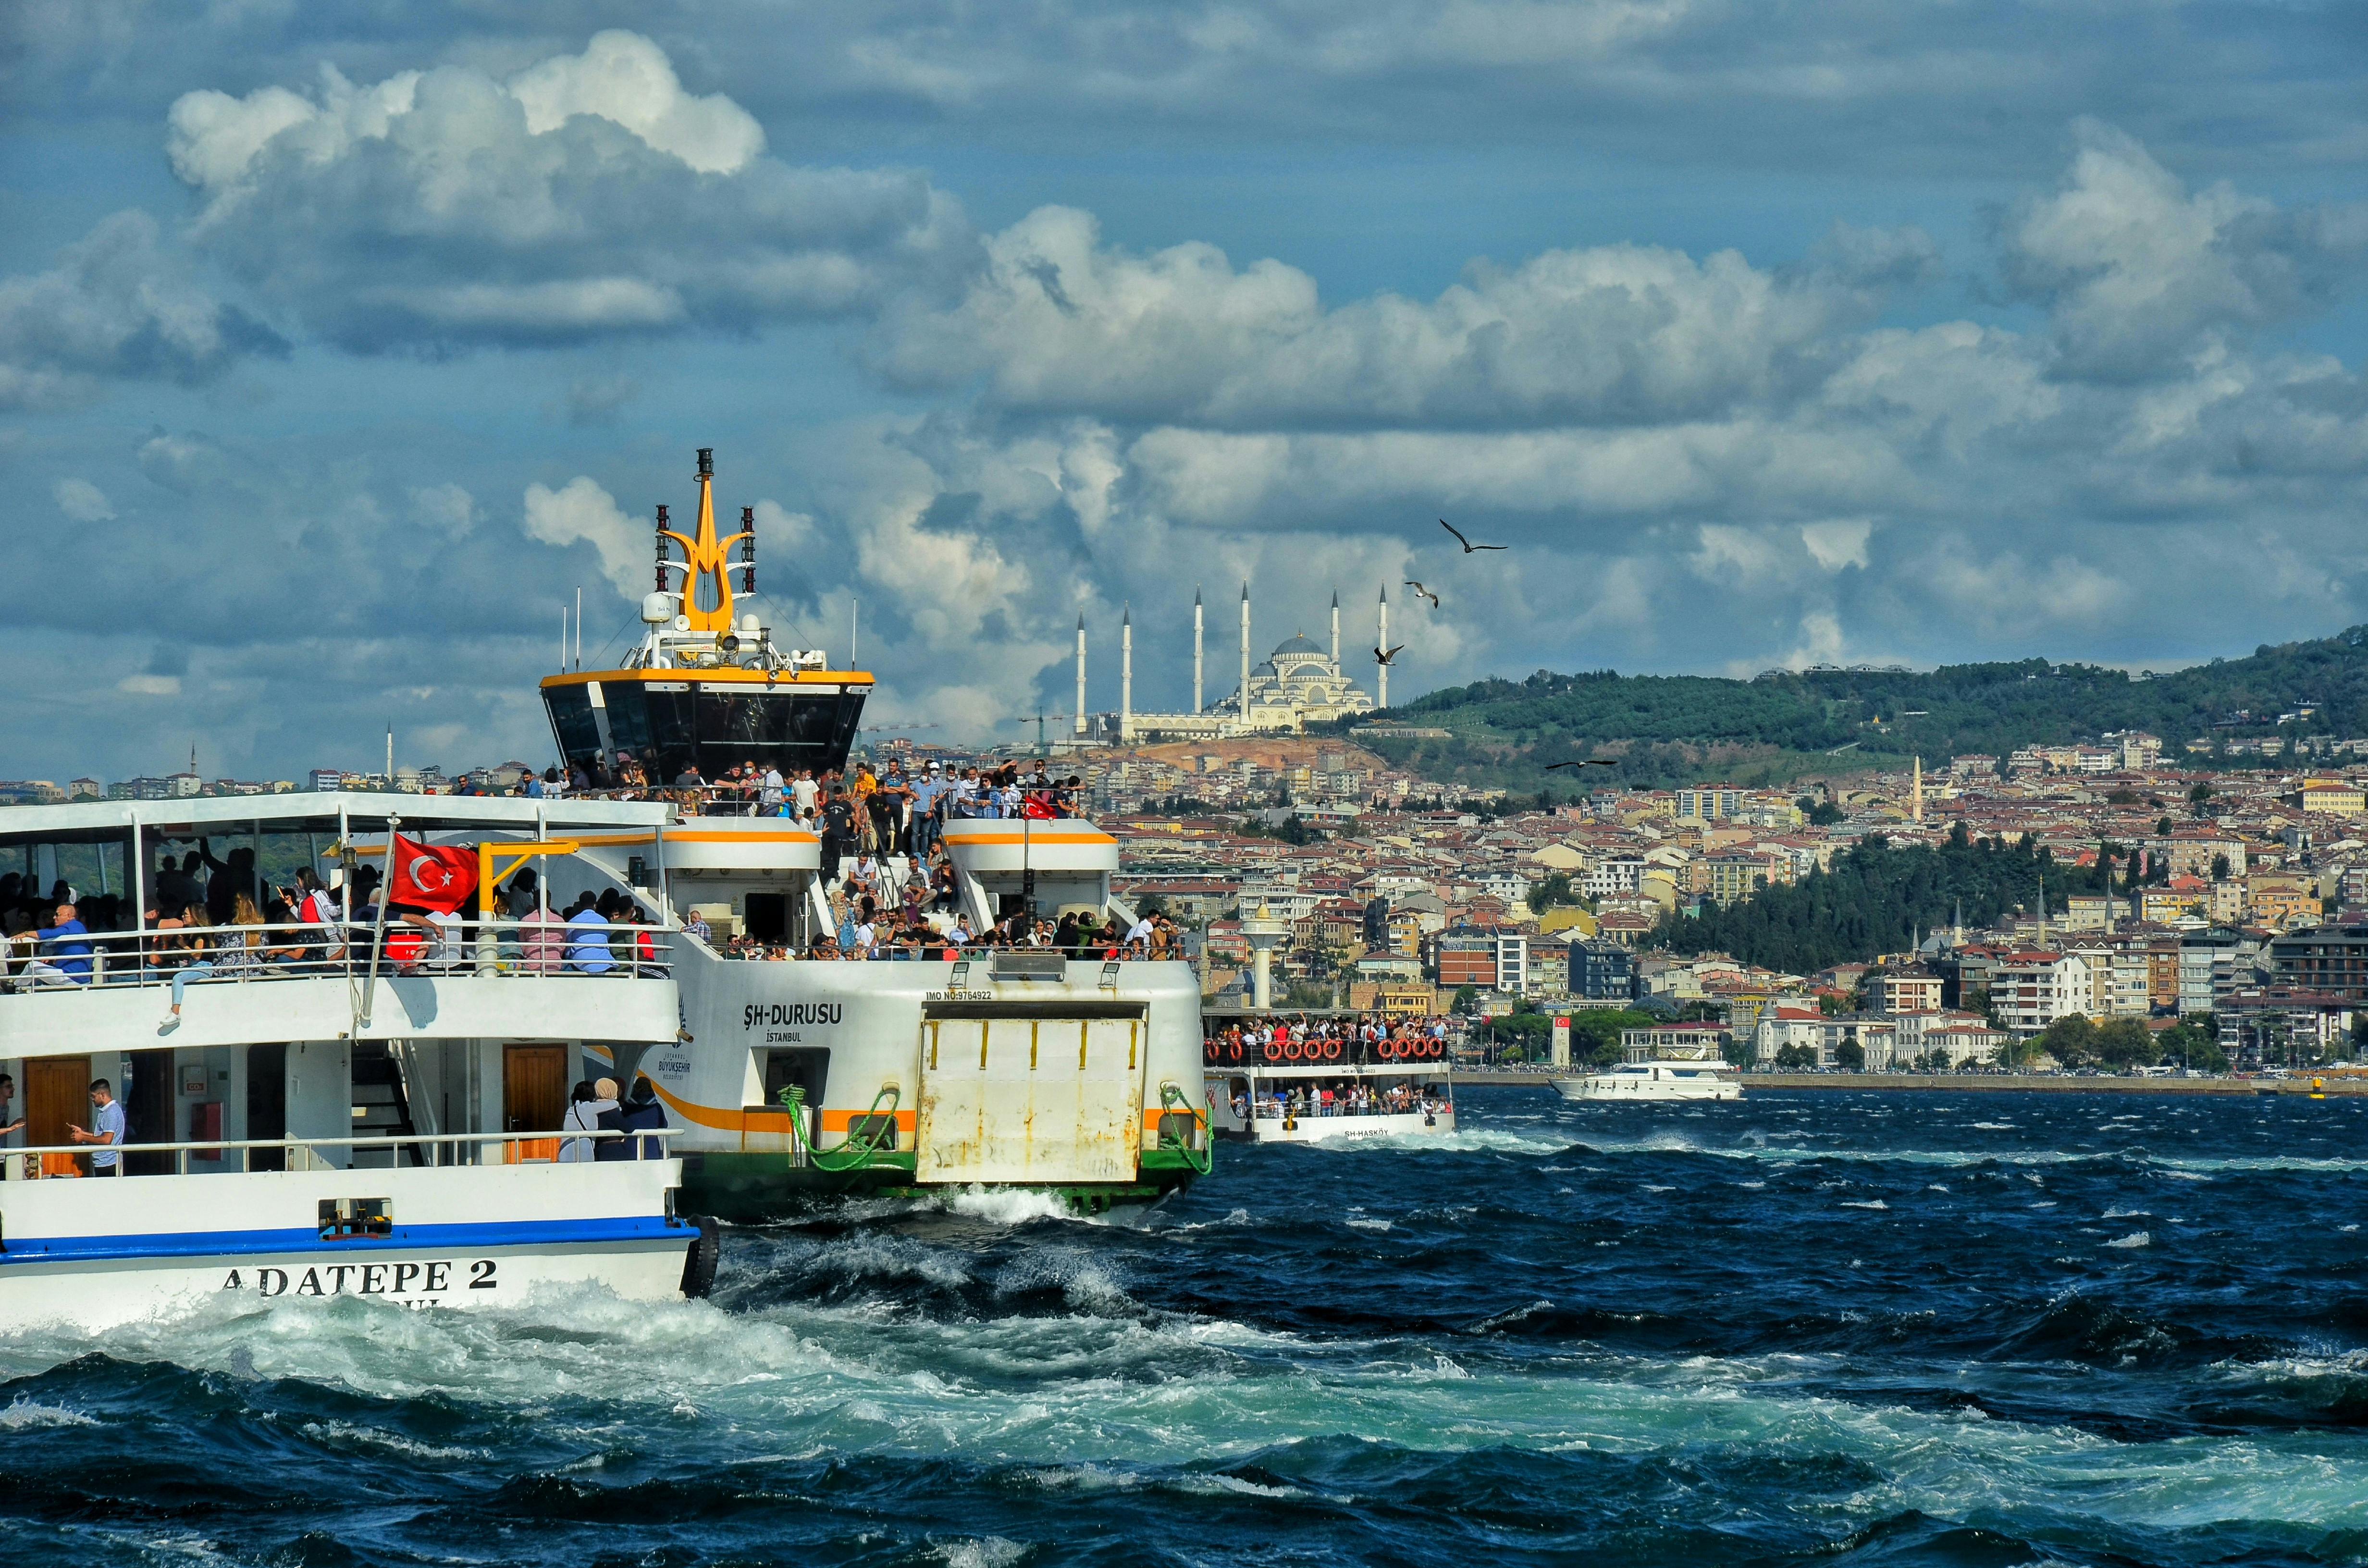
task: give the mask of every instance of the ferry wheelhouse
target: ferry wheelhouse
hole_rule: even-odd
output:
[[[1211,1122],[1219,1135],[1257,1142],[1305,1142],[1354,1138],[1438,1136],[1456,1131],[1452,1079],[1444,1040],[1426,1029],[1399,1027],[1374,1015],[1341,1010],[1211,1012],[1207,1013],[1203,1054],[1206,1096]]]
[[[1152,1199],[1209,1169],[1209,1134],[1199,1102],[1198,977],[1185,962],[1074,958],[1048,949],[967,949],[942,940],[892,961],[839,961],[814,956],[839,922],[817,834],[796,821],[707,790],[658,789],[670,797],[662,820],[643,829],[583,835],[579,857],[594,874],[626,883],[668,928],[684,1024],[680,1035],[616,1063],[651,1076],[676,1128],[688,1212],[757,1221],[790,1211],[815,1192],[865,1190],[918,1194],[1005,1186],[1053,1190],[1081,1210]],[[644,640],[618,668],[546,677],[541,687],[562,752],[590,778],[670,783],[690,764],[708,780],[746,764],[822,777],[845,771],[872,676],[832,667],[823,652],[780,649],[758,616],[734,613],[755,582],[753,519],[724,540],[714,536],[712,452],[699,452],[697,526],[677,532],[660,507],[655,543],[659,590],[643,601]],[[1086,910],[1132,925],[1135,912],[1110,892],[1117,844],[1087,819],[954,818],[942,828],[964,926],[981,933],[1021,911],[1046,919]],[[889,858],[898,879],[917,869],[905,857]]]
[[[653,805],[352,793],[24,807],[0,814],[0,900],[39,925],[10,938],[0,1010],[0,1068],[15,1079],[23,1124],[0,1156],[0,1328],[57,1321],[94,1330],[201,1299],[363,1295],[416,1307],[516,1304],[538,1286],[597,1286],[634,1301],[704,1293],[715,1267],[714,1231],[677,1213],[680,1161],[661,1152],[670,1134],[559,1139],[571,1085],[608,1061],[676,1040],[680,1026],[664,932],[611,946],[609,934],[472,904],[439,921],[405,920],[387,899],[366,911],[356,901],[374,881],[396,886],[395,853],[432,838],[469,846],[497,874],[573,848],[571,834],[648,830],[662,812]],[[105,1098],[121,1119],[120,1141],[96,1145],[79,1134],[111,1133]],[[601,1143],[632,1158],[588,1158]]]

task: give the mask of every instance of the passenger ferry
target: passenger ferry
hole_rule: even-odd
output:
[[[1217,1134],[1254,1142],[1307,1142],[1359,1138],[1440,1136],[1456,1130],[1452,1088],[1444,1040],[1427,1031],[1392,1028],[1373,1016],[1338,1009],[1262,1013],[1253,1010],[1208,1014],[1203,1062],[1209,1118]]]
[[[564,927],[547,904],[502,916],[487,898],[446,900],[450,915],[406,917],[386,898],[366,912],[357,900],[372,886],[469,890],[574,850],[575,836],[650,832],[663,813],[646,803],[309,793],[19,808],[0,814],[0,901],[11,929],[0,1006],[0,1066],[21,1089],[0,1170],[0,1331],[51,1322],[94,1331],[199,1301],[363,1296],[413,1307],[515,1305],[539,1286],[597,1286],[632,1301],[704,1294],[715,1270],[716,1232],[677,1210],[681,1162],[662,1152],[668,1134],[560,1137],[572,1083],[677,1036],[681,1025],[664,932],[622,947],[587,923]],[[588,1158],[602,1142],[641,1158]],[[469,853],[423,854],[430,837]]]
[[[788,1212],[816,1192],[867,1190],[927,1195],[1002,1186],[1048,1189],[1083,1210],[1156,1199],[1210,1169],[1209,1131],[1199,1100],[1199,983],[1186,962],[1068,957],[1053,949],[933,945],[901,961],[845,962],[815,956],[838,924],[817,833],[798,821],[702,790],[664,789],[693,769],[705,780],[746,765],[820,777],[846,769],[873,676],[833,665],[823,651],[788,648],[737,602],[754,592],[754,517],[744,507],[739,532],[717,538],[711,449],[700,450],[696,523],[679,532],[659,507],[654,541],[660,590],[643,600],[644,638],[618,667],[552,675],[540,686],[562,755],[596,778],[639,768],[669,801],[655,822],[577,836],[586,874],[623,886],[667,930],[682,1027],[661,1040],[617,1046],[616,1074],[647,1073],[666,1109],[683,1163],[685,1211],[756,1221]],[[1136,913],[1110,891],[1117,843],[1083,817],[953,818],[943,828],[963,925],[980,934],[1020,912],[1048,919],[1086,910],[1132,926]],[[734,945],[756,945],[770,958],[735,957]]]

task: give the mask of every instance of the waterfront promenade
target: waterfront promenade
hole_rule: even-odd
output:
[[[2189,1078],[2040,1074],[1915,1074],[1823,1072],[1819,1073],[1746,1073],[1740,1077],[1747,1089],[1862,1090],[1934,1090],[1965,1092],[2041,1092],[2187,1095],[2312,1094],[2313,1074],[2302,1074],[2283,1079],[2221,1077]],[[1577,1068],[1562,1074],[1542,1069],[1456,1069],[1452,1073],[1454,1085],[1546,1085],[1552,1077],[1584,1072]],[[2322,1093],[2328,1096],[2368,1095],[2368,1074],[2320,1074]]]

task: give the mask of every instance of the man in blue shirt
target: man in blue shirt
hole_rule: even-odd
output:
[[[567,920],[566,956],[570,967],[586,974],[605,974],[613,967],[609,938],[609,924],[587,892],[579,902],[582,907]]]
[[[56,925],[26,934],[24,939],[36,940],[50,949],[51,959],[29,959],[21,978],[35,984],[89,984],[92,975],[92,943],[73,903],[62,903],[57,909]]]
[[[115,1176],[120,1174],[120,1147],[125,1140],[125,1123],[123,1107],[114,1100],[109,1081],[102,1078],[93,1081],[88,1094],[95,1111],[90,1130],[70,1125],[69,1131],[73,1142],[101,1145],[100,1150],[90,1157],[95,1176]]]

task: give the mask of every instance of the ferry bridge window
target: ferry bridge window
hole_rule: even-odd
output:
[[[562,754],[571,758],[588,758],[598,752],[598,733],[586,689],[581,684],[548,688],[544,695]]]

